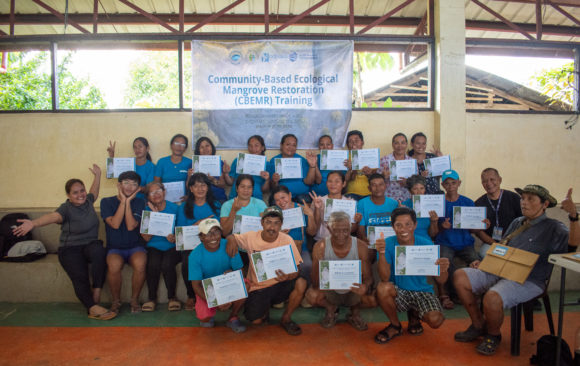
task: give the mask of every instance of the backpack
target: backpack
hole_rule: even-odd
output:
[[[14,236],[12,232],[13,228],[21,224],[16,221],[19,219],[30,219],[29,216],[23,213],[12,213],[4,216],[0,221],[0,259],[7,255],[7,252],[17,243],[21,241],[31,240],[32,236],[31,232],[27,233],[25,236],[19,237]]]
[[[544,335],[537,340],[537,354],[532,356],[530,359],[530,363],[534,365],[545,366],[552,366],[556,365],[556,352],[558,337],[554,335]],[[569,346],[563,338],[561,341],[561,353],[560,366],[574,366],[572,355]]]

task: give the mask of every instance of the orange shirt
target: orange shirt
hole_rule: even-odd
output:
[[[239,247],[247,251],[248,255],[257,252],[282,246],[291,245],[294,257],[297,265],[302,264],[302,258],[292,238],[287,234],[280,232],[277,239],[273,242],[267,242],[262,239],[260,231],[247,232],[243,234],[233,234],[238,243]],[[250,292],[269,287],[278,283],[278,281],[274,279],[266,280],[268,281],[258,282],[255,269],[254,268],[253,263],[250,259],[250,265],[251,267],[247,275],[247,279],[249,282],[249,287],[248,291]]]

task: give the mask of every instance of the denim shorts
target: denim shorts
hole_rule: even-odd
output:
[[[141,252],[146,253],[146,249],[143,247],[139,246],[137,247],[126,249],[109,249],[107,255],[115,254],[119,255],[123,258],[126,263],[129,263],[129,260],[134,253],[136,253]]]

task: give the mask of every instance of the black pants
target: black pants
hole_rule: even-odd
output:
[[[102,288],[106,278],[106,250],[103,246],[101,241],[96,240],[86,245],[65,247],[58,248],[58,258],[60,263],[71,280],[74,288],[75,294],[84,306],[88,309],[96,304],[93,299],[92,288]],[[93,284],[91,287],[89,276],[89,263],[91,266]]]
[[[147,272],[146,276],[150,301],[156,301],[160,277],[162,272],[167,290],[168,299],[172,299],[176,297],[176,290],[177,276],[175,266],[180,262],[181,258],[180,256],[174,248],[164,251],[149,247],[147,247]]]
[[[182,265],[181,270],[187,293],[188,298],[195,298],[195,294],[192,285],[191,281],[189,279],[189,257],[192,250],[186,250],[181,252],[181,259]]]

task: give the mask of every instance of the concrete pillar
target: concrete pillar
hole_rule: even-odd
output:
[[[435,82],[436,93],[435,102],[435,142],[445,154],[451,154],[452,167],[457,170],[462,180],[465,172],[466,154],[466,123],[465,100],[465,81],[466,77],[465,58],[465,8],[464,1],[452,0],[436,0],[434,12],[436,61],[434,66],[436,75]]]

